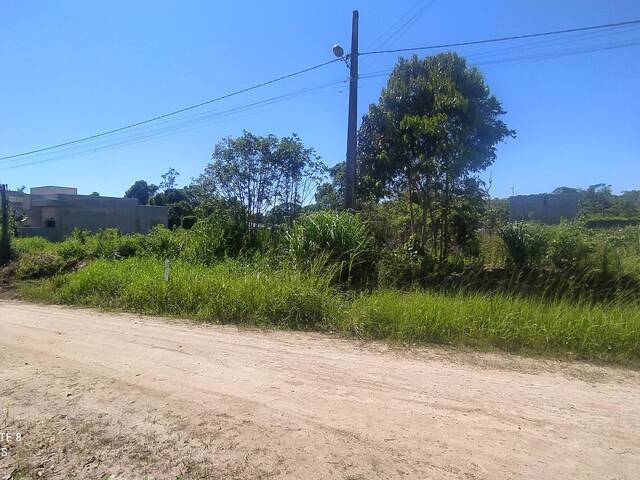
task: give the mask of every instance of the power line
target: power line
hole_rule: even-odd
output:
[[[492,58],[484,59],[485,55],[490,55],[495,52],[486,52],[477,54],[473,54],[465,57],[473,66],[483,66],[505,65],[560,58],[570,56],[630,47],[640,45],[640,41],[634,39],[633,41],[621,42],[612,44],[602,45],[584,46],[580,48],[575,48],[571,50],[561,50],[546,52],[542,51],[536,54],[506,57],[506,58]],[[386,76],[395,69],[391,68],[366,73],[360,76],[360,79],[376,78]],[[517,51],[512,53],[519,53]],[[474,61],[478,59],[481,61]]]
[[[382,48],[386,44],[390,44],[401,38],[406,32],[410,30],[413,25],[435,2],[435,0],[422,4],[423,0],[418,0],[402,18],[397,21],[384,33],[378,37],[375,43],[371,48],[376,49]],[[376,62],[376,58],[370,58],[366,67],[370,67]],[[386,33],[391,30],[393,31],[385,38]]]
[[[116,133],[122,132],[170,117],[216,102],[297,76],[339,61],[341,59],[334,59],[285,75],[190,106],[107,131],[46,147],[6,156],[0,157],[0,161],[15,159],[29,155],[38,154],[62,147],[66,147],[101,138]],[[418,47],[381,50],[360,53],[360,56],[446,48],[486,44],[516,40],[609,29],[639,25],[640,20],[631,20],[623,22],[583,27],[546,32],[463,42]],[[415,19],[435,2],[431,2],[414,13],[407,21],[391,34],[392,37]],[[535,58],[531,57],[510,58],[484,63],[491,64],[545,58],[543,54]],[[562,52],[561,56],[597,50],[584,50],[575,52]],[[373,72],[373,75],[364,75],[360,78],[372,78],[383,72]],[[599,48],[601,50],[632,45],[618,45]]]
[[[289,99],[300,95],[347,82],[343,77],[322,84],[304,88],[300,90],[253,102],[248,104],[224,109],[208,110],[170,118],[150,124],[140,126],[108,136],[98,138],[88,141],[91,146],[90,151],[94,148],[99,150],[104,142],[120,141],[147,135],[159,132],[178,130],[183,126],[225,116],[229,114],[267,104]],[[77,148],[83,148],[86,143],[69,145],[56,150],[57,153],[74,155]],[[19,162],[25,159],[19,157],[4,160],[0,167],[6,163]],[[50,155],[50,151],[31,154],[28,158]]]
[[[485,67],[495,65],[514,65],[520,63],[525,63],[559,58],[596,52],[625,48],[636,46],[640,45],[640,40],[621,42],[609,45],[593,46],[586,46],[575,50],[563,51],[542,52],[537,54],[531,54],[524,56],[508,58],[504,59],[484,60],[474,64]]]
[[[46,147],[11,155],[0,157],[0,160],[6,160],[42,152],[53,149],[83,142],[136,127],[169,117],[238,95],[244,93],[294,77],[323,67],[341,60],[342,59],[334,59],[288,74],[239,90],[193,105],[186,107],[167,113],[121,127],[85,137]]]
[[[402,27],[402,23],[409,20],[414,13],[421,8],[422,0],[417,0],[405,13],[387,28],[377,36],[375,40],[370,44],[370,48],[375,49],[380,48],[390,41],[390,40]]]
[[[599,25],[560,30],[545,32],[495,38],[472,41],[435,45],[374,51],[364,52],[360,52],[360,56],[394,53],[413,51],[448,48],[484,44],[501,42],[540,37],[564,34],[594,30],[607,29],[640,24],[640,19],[623,22]]]
[[[424,14],[435,2],[435,0],[431,0],[423,5],[401,25],[394,31],[389,36],[383,43],[389,43],[400,38],[412,27],[415,22],[421,18]]]
[[[105,143],[96,145],[80,150],[72,150],[53,157],[33,160],[29,159],[17,159],[9,160],[9,165],[0,164],[0,170],[10,170],[87,154],[92,154],[98,152],[140,143],[156,138],[163,138],[170,135],[187,132],[208,124],[215,120],[232,117],[236,114],[245,112],[277,103],[296,97],[338,85],[345,84],[348,80],[342,79],[288,93],[240,106],[218,111],[208,112],[189,117],[172,120],[175,124],[135,133],[128,132],[128,136],[119,139],[115,138]],[[11,165],[11,161],[24,162]],[[100,139],[102,143],[107,139]]]
[[[587,45],[593,40],[597,41],[613,39],[617,37],[625,36],[634,26],[628,26],[625,28],[621,28],[613,30],[607,30],[580,32],[561,37],[546,37],[530,41],[525,43],[507,44],[499,48],[495,48],[484,51],[470,53],[465,55],[465,58],[474,62],[480,58],[494,57],[499,60],[504,60],[507,55],[527,51],[540,50],[545,47],[557,47],[574,44],[578,47],[580,43]]]

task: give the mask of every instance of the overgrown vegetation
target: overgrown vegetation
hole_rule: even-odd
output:
[[[343,282],[360,285],[366,284],[373,276],[375,261],[375,244],[369,231],[358,215],[349,213],[340,213],[333,211],[317,212],[302,218],[296,222],[292,230],[287,236],[287,245],[288,253],[295,266],[302,270],[308,270],[320,263],[336,269],[338,279]]]
[[[640,260],[640,227],[629,227],[606,235],[599,229],[596,234],[577,224],[550,226],[527,224],[526,229],[535,241],[537,264],[519,267],[507,247],[502,250],[501,266],[486,267],[472,259],[439,264],[412,239],[395,249],[378,243],[368,223],[358,214],[319,211],[296,221],[290,231],[267,232],[270,241],[261,243],[235,223],[212,219],[198,221],[191,230],[158,228],[148,235],[123,235],[111,229],[95,234],[80,232],[57,244],[38,238],[18,238],[15,242],[18,259],[16,273],[20,280],[42,279],[20,283],[21,294],[30,299],[131,310],[151,314],[186,316],[210,322],[243,324],[285,328],[330,330],[365,338],[387,339],[407,343],[440,343],[536,353],[567,354],[583,358],[634,363],[640,356],[640,310],[638,306],[638,271],[625,269]],[[170,258],[170,281],[163,280],[164,258]],[[228,247],[237,243],[248,246],[244,249]],[[498,234],[492,234],[493,241],[502,241]],[[523,226],[508,227],[519,231]]]
[[[170,281],[163,281],[163,263],[158,258],[128,258],[120,261],[98,260],[78,272],[55,277],[36,284],[23,284],[22,291],[29,298],[55,302],[124,309],[143,313],[184,316],[211,322],[285,328],[330,330],[369,339],[383,339],[414,344],[435,343],[500,349],[543,354],[569,354],[576,357],[621,362],[632,362],[640,358],[640,310],[631,306],[606,304],[586,305],[564,301],[548,302],[533,298],[519,299],[504,295],[452,294],[418,291],[404,293],[397,291],[378,291],[372,294],[362,293],[354,297],[342,294],[331,286],[330,277],[317,270],[302,272],[285,264],[276,269],[256,260],[250,263],[227,260],[212,266],[195,265],[181,261],[172,262]]]
[[[206,321],[306,329],[326,329],[359,336],[413,343],[437,342],[535,352],[572,354],[584,358],[624,361],[640,360],[640,227],[632,222],[640,213],[634,190],[615,197],[607,185],[594,185],[582,193],[582,217],[553,226],[529,222],[508,223],[507,202],[489,198],[490,183],[478,177],[495,159],[497,143],[515,135],[501,119],[505,112],[480,73],[455,54],[399,61],[377,104],[371,106],[359,132],[361,164],[358,213],[339,211],[344,198],[344,163],[329,169],[330,182],[321,183],[326,169],[312,148],[306,147],[298,137],[257,136],[248,132],[219,141],[204,172],[188,186],[177,188],[178,172],[171,168],[157,185],[137,180],[125,194],[142,204],[167,205],[170,228],[156,227],[148,235],[124,235],[112,228],[93,234],[79,230],[59,244],[39,238],[14,238],[15,260],[0,272],[0,278],[18,279],[23,295],[50,301],[127,309],[146,313],[188,316]],[[169,281],[162,279],[165,259],[172,265]],[[312,206],[304,201],[318,184]]]
[[[170,282],[163,281],[163,262],[153,258],[130,258],[116,262],[101,259],[72,274],[56,277],[38,286],[25,286],[23,291],[30,296],[67,303],[126,309],[144,313],[178,315],[214,322],[307,329],[329,324],[330,319],[337,317],[336,298],[330,291],[328,277],[317,274],[311,275],[289,268],[274,268],[258,263],[248,264],[228,259],[212,266],[196,265],[178,260],[171,263]]]
[[[618,360],[637,359],[640,354],[640,309],[621,306],[604,305],[590,306],[559,302],[549,303],[531,299],[517,299],[501,295],[410,293],[383,291],[358,298],[351,307],[344,327],[360,337],[389,339],[410,343],[450,343],[471,346],[489,346],[510,351],[526,351],[538,353],[571,353],[584,358]]]

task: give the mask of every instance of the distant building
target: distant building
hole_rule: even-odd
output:
[[[117,228],[123,233],[147,233],[155,225],[168,225],[168,208],[163,206],[139,205],[137,199],[94,196],[95,195],[78,195],[76,188],[49,186],[31,188],[29,194],[22,192],[8,191],[9,202],[16,214],[25,216],[24,225],[18,228],[18,236],[42,236],[51,240],[62,240],[76,228],[96,231],[107,228]]]
[[[564,193],[555,193],[545,194],[523,195],[514,196],[509,198],[509,218],[511,221],[520,220],[534,220],[546,223],[559,223],[563,218],[569,220],[575,218],[579,213],[582,193],[578,192],[568,192]]]

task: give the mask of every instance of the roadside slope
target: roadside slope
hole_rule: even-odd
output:
[[[439,349],[395,351],[379,344],[364,345],[317,334],[248,331],[232,327],[204,326],[123,314],[106,314],[88,310],[0,301],[0,431],[21,431],[23,440],[10,446],[10,456],[0,460],[0,478],[22,471],[35,478],[39,470],[44,478],[142,478],[145,474],[157,478],[362,478],[532,478],[638,478],[640,472],[640,374],[633,371],[490,354],[455,353]]]

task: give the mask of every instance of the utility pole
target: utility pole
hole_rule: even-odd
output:
[[[354,9],[352,19],[352,28],[351,51],[349,58],[350,79],[349,92],[348,128],[347,137],[346,170],[345,199],[345,205],[346,209],[355,209],[356,171],[357,131],[357,106],[358,84],[358,33],[359,13]]]
[[[7,194],[7,186],[3,184],[0,184],[0,200],[1,220],[0,247],[0,266],[7,264],[11,259],[12,254],[9,227],[9,208]]]

